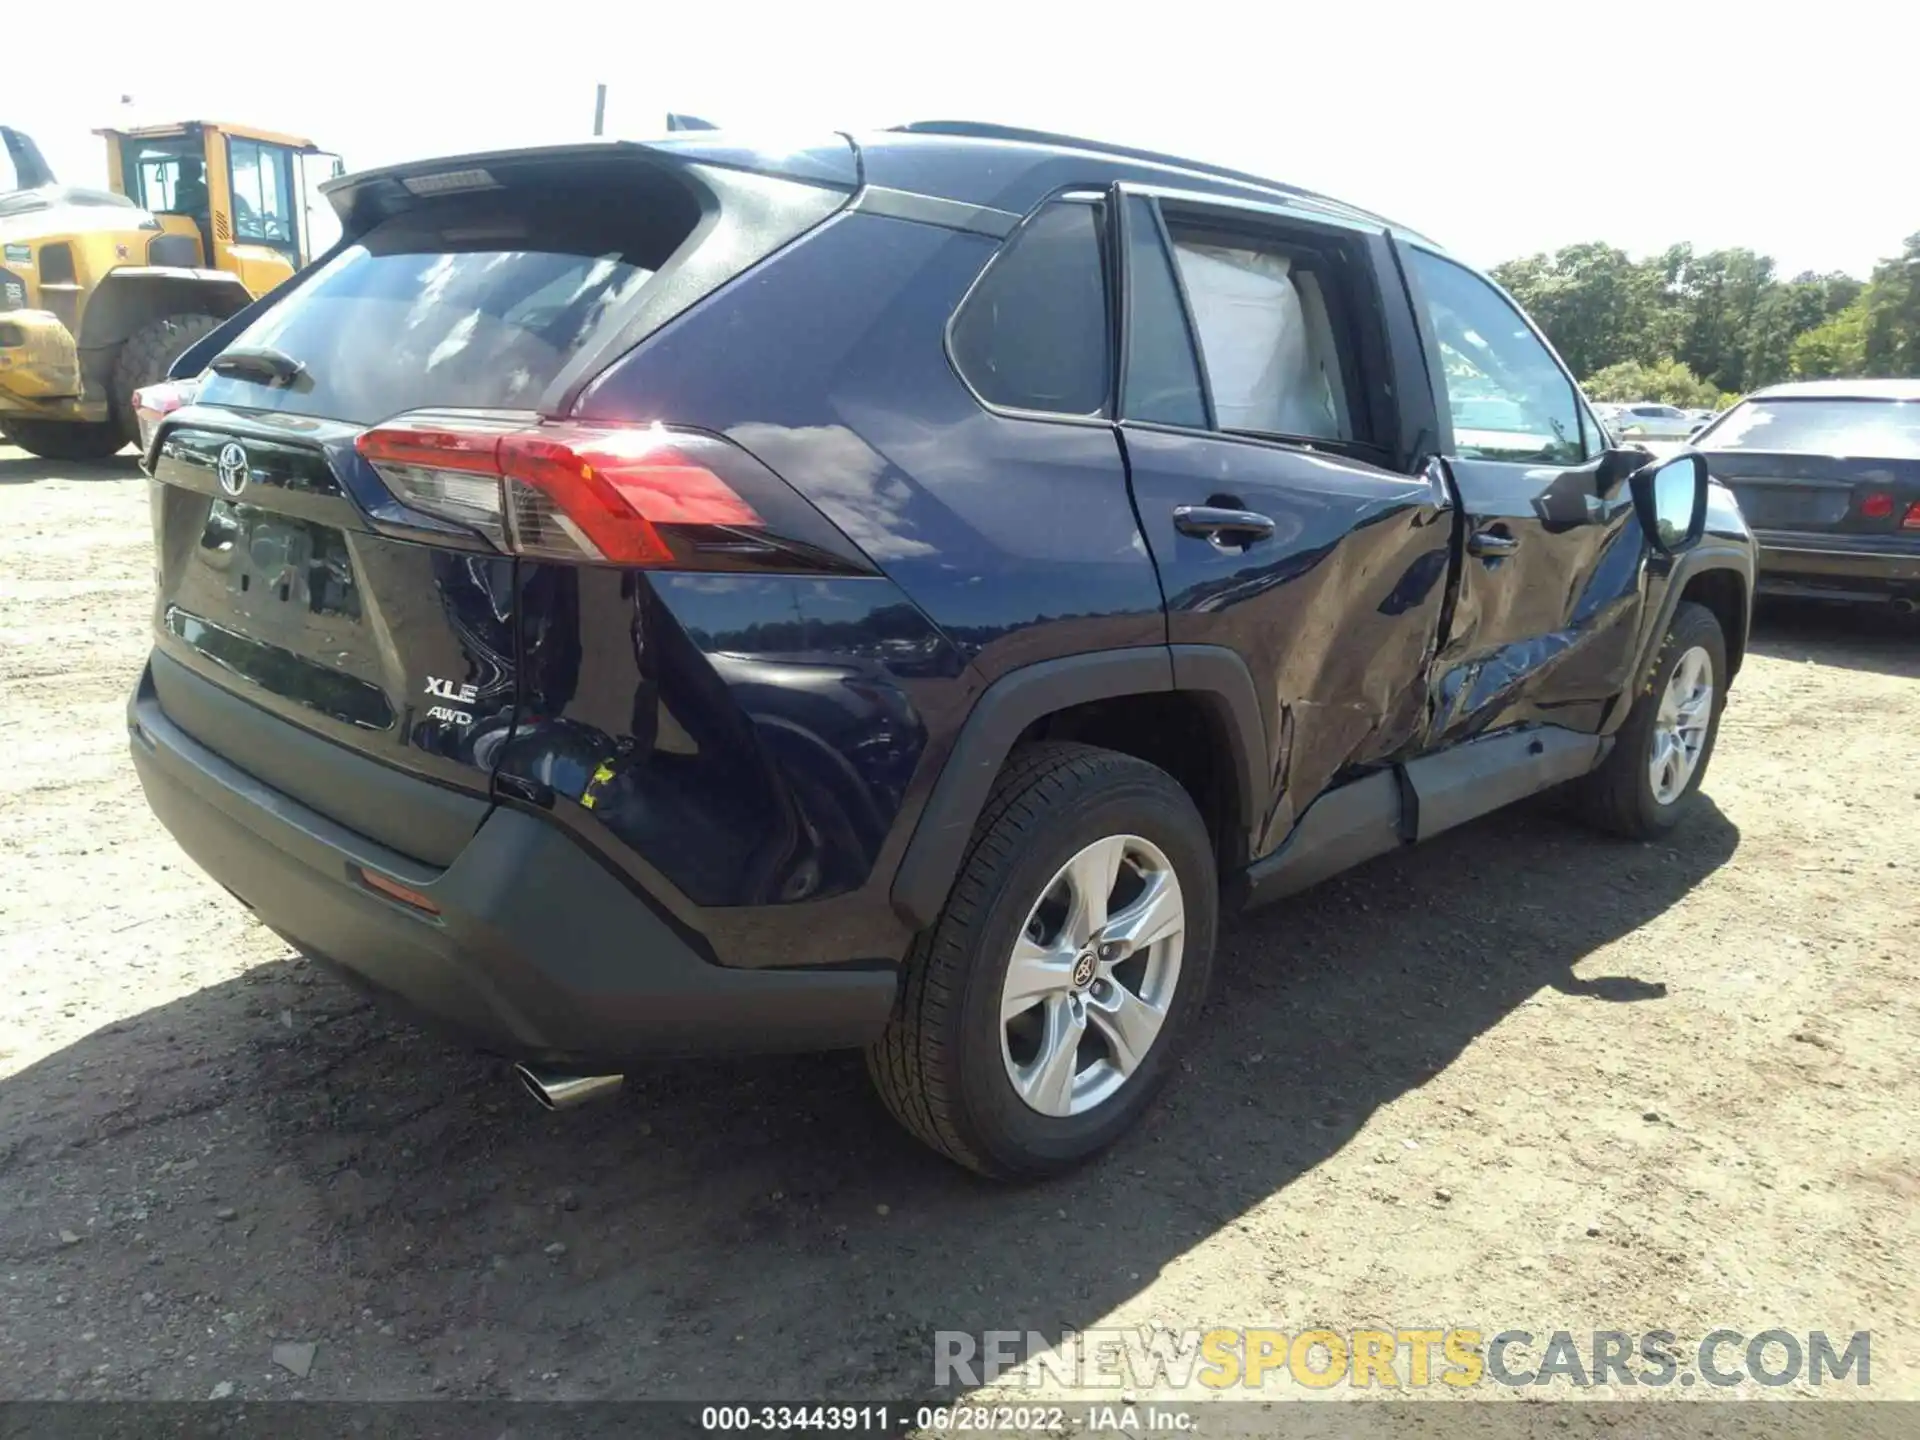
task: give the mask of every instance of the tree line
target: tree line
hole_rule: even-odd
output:
[[[1771,258],[1743,248],[1697,253],[1686,243],[1639,261],[1604,243],[1585,243],[1506,262],[1491,273],[1535,319],[1595,401],[1657,400],[1678,405],[1720,408],[1753,388],[1789,380],[1863,376],[1920,377],[1920,232],[1908,237],[1900,254],[1879,263],[1866,281],[1838,272],[1780,277]]]

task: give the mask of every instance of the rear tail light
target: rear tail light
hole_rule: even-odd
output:
[[[1860,502],[1860,511],[1863,517],[1869,519],[1884,519],[1890,517],[1895,509],[1893,495],[1882,492],[1867,494]]]
[[[603,427],[569,423],[537,424],[461,416],[407,417],[362,433],[355,445],[407,505],[473,527],[511,552],[555,559],[646,566],[671,564],[674,555],[658,526],[686,524],[756,528],[764,524],[757,512],[719,477],[682,453],[664,427]]]
[[[193,402],[200,381],[195,380],[167,381],[139,388],[132,394],[131,401],[138,424],[140,444],[143,455],[149,451],[161,420],[168,414]]]
[[[737,446],[713,436],[652,425],[537,422],[527,417],[454,412],[415,412],[361,433],[355,447],[405,505],[479,532],[504,552],[548,559],[629,567],[867,569],[864,558],[822,517]]]
[[[1901,522],[1901,529],[1920,530],[1920,501],[1916,501],[1909,506]]]

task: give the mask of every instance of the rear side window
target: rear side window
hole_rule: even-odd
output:
[[[1324,247],[1304,237],[1218,226],[1211,219],[1166,216],[1180,280],[1198,339],[1216,427],[1223,431],[1326,442],[1369,440],[1350,403],[1360,371],[1351,300],[1351,267],[1336,245]]]
[[[1197,428],[1207,428],[1208,419],[1195,350],[1176,280],[1160,236],[1155,208],[1142,197],[1126,199],[1127,270],[1129,291],[1127,361],[1122,408],[1123,418]]]
[[[986,403],[1006,408],[1086,416],[1106,414],[1110,374],[1109,319],[1103,245],[1104,215],[1099,205],[1064,200],[1047,206],[1026,222],[981,277],[955,316],[950,335],[952,357],[961,374]]]

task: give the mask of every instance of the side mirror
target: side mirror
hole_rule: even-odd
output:
[[[1709,473],[1705,457],[1692,451],[1642,465],[1630,478],[1632,496],[1643,530],[1655,549],[1670,556],[1688,549],[1698,541],[1703,531],[1708,495]]]

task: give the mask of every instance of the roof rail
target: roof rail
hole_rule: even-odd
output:
[[[966,137],[1068,147],[1203,173],[1308,200],[1396,229],[1408,229],[1377,214],[1320,193],[1258,175],[1184,157],[1076,136],[991,123],[956,120],[914,121],[889,128],[895,132]]]

